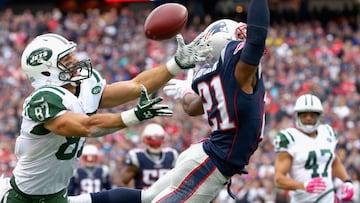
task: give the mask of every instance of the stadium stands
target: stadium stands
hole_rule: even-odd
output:
[[[338,151],[352,175],[354,183],[358,186],[355,202],[359,202],[360,148],[360,71],[359,45],[360,37],[359,23],[353,17],[359,14],[356,12],[351,15],[341,15],[342,11],[332,19],[317,18],[315,14],[309,19],[284,21],[285,13],[276,13],[267,40],[267,54],[263,57],[262,64],[268,90],[267,111],[267,121],[264,140],[252,159],[249,169],[250,173],[242,177],[234,177],[233,188],[240,196],[245,194],[243,188],[250,189],[249,197],[252,203],[256,203],[260,197],[275,201],[276,196],[281,196],[276,203],[283,199],[284,191],[275,190],[272,181],[272,171],[271,167],[274,156],[272,141],[274,134],[280,129],[291,125],[292,105],[296,96],[305,92],[311,92],[319,96],[325,108],[325,120],[333,125],[340,134]],[[19,128],[23,100],[30,92],[30,86],[21,71],[20,64],[20,55],[27,41],[38,34],[48,32],[60,33],[79,43],[79,55],[89,53],[95,68],[101,71],[108,81],[119,80],[127,80],[143,70],[151,68],[167,59],[175,50],[175,40],[159,42],[147,40],[143,33],[143,22],[149,10],[134,11],[126,6],[122,8],[103,11],[92,9],[81,12],[63,12],[55,8],[48,11],[34,11],[26,10],[16,13],[10,8],[4,8],[0,15],[0,166],[0,173],[10,174],[15,163],[14,144]],[[191,143],[197,141],[208,134],[204,118],[188,118],[181,110],[180,106],[158,90],[157,94],[164,96],[166,102],[174,106],[175,114],[173,118],[158,118],[170,135],[169,145],[181,151]],[[103,162],[111,168],[115,184],[117,174],[122,165],[126,151],[139,144],[138,134],[143,126],[137,125],[102,138],[88,140],[101,148]],[[216,17],[207,15],[201,17],[194,15],[183,36],[189,41]],[[217,203],[231,202],[231,200],[222,200],[221,192]],[[129,103],[116,109],[126,109],[134,104]],[[180,74],[179,78],[186,77]]]

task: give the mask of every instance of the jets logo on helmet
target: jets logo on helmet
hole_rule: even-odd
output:
[[[52,54],[52,51],[50,49],[46,48],[41,48],[34,50],[29,56],[27,61],[27,65],[28,64],[32,66],[42,65],[43,61],[47,61],[51,58]]]
[[[63,57],[73,52],[76,48],[76,44],[57,34],[45,34],[37,37],[30,42],[26,47],[21,58],[21,67],[35,89],[48,85],[62,86],[69,83],[73,83],[90,77],[92,73],[92,67],[90,59],[81,60],[75,63],[70,66],[62,64],[60,61]]]

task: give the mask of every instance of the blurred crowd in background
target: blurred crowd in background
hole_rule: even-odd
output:
[[[360,30],[353,16],[344,16],[325,20],[286,21],[279,18],[274,19],[268,35],[266,53],[262,60],[262,68],[266,82],[267,94],[265,137],[259,148],[251,159],[247,175],[233,177],[232,191],[240,197],[246,194],[250,203],[286,202],[287,191],[276,190],[273,183],[274,161],[275,154],[273,150],[272,139],[279,130],[293,125],[293,106],[297,96],[304,93],[313,93],[321,99],[325,110],[323,122],[331,124],[339,133],[338,153],[351,175],[357,190],[353,202],[360,202],[360,184],[358,178],[360,174],[360,48]],[[14,143],[19,130],[23,100],[32,90],[20,66],[20,56],[28,41],[40,33],[54,32],[62,35],[78,44],[78,57],[90,57],[94,68],[100,71],[108,82],[129,79],[144,70],[153,68],[157,65],[167,61],[174,53],[176,49],[175,39],[158,42],[146,39],[143,32],[143,22],[150,10],[146,9],[136,12],[129,8],[124,7],[120,9],[110,9],[106,11],[91,8],[85,12],[63,12],[56,8],[50,11],[40,11],[34,12],[27,10],[16,14],[11,8],[5,8],[0,14],[0,164],[0,172],[10,176],[16,161],[14,154]],[[208,135],[210,128],[203,117],[192,118],[185,115],[179,103],[165,96],[161,89],[154,94],[165,97],[164,102],[170,104],[174,110],[174,116],[170,118],[156,118],[150,122],[161,123],[168,133],[168,145],[175,148],[180,152],[193,143]],[[138,136],[146,122],[98,139],[92,138],[86,142],[95,144],[100,148],[102,163],[109,166],[115,185],[119,180],[119,173],[123,165],[125,156],[128,150],[142,145]],[[190,41],[209,24],[215,20],[213,15],[191,15],[188,26],[182,32],[186,41]],[[223,203],[236,202],[228,198],[226,189],[220,193],[216,202]],[[136,104],[136,100],[113,110],[118,111],[128,109]],[[186,72],[176,77],[184,80]]]

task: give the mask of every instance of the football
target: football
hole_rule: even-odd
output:
[[[150,13],[147,17],[145,21],[144,27],[144,31],[147,38],[154,40],[159,40],[157,41],[169,39],[173,37],[177,34],[180,33],[183,28],[186,24],[188,17],[188,12],[186,7],[180,4],[176,3],[166,3],[157,7],[153,10]]]

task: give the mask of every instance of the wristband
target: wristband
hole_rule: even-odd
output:
[[[176,62],[174,57],[170,59],[166,64],[168,71],[174,76],[181,72],[182,69],[180,67]]]
[[[121,113],[121,117],[123,122],[126,126],[129,126],[140,123],[140,121],[135,114],[135,113],[134,109],[130,109],[130,110],[125,111]]]
[[[352,183],[352,180],[350,179],[348,179],[344,181],[345,182],[343,183],[348,182]]]

